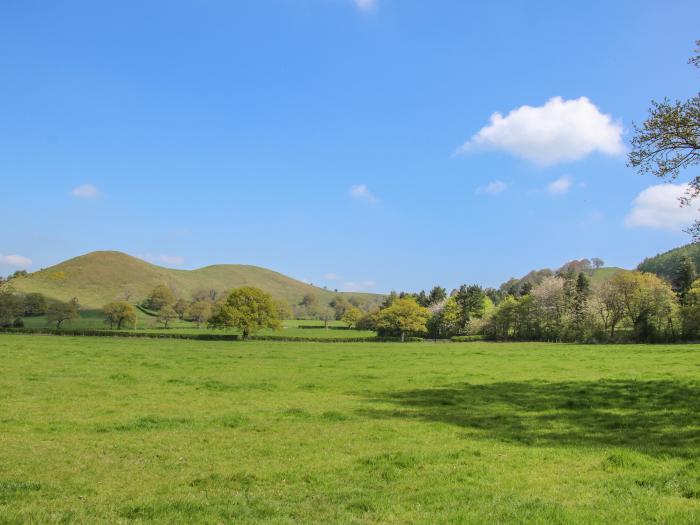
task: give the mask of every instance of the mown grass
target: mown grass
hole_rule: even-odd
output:
[[[352,344],[241,342],[237,343],[0,335],[0,523],[145,523],[699,523],[700,508],[700,347],[691,345],[625,346],[588,346],[533,344]]]

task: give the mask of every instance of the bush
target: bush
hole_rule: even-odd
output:
[[[487,338],[483,335],[465,335],[463,336],[453,336],[451,339],[452,342],[472,342],[483,341]]]

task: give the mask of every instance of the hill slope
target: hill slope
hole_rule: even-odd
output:
[[[108,251],[98,251],[74,258],[12,281],[14,288],[20,292],[39,292],[52,299],[68,300],[75,296],[84,308],[99,308],[116,298],[129,297],[130,302],[140,302],[159,284],[169,285],[180,297],[189,298],[195,291],[213,289],[219,292],[246,285],[259,287],[275,297],[296,305],[306,293],[313,293],[321,300],[329,300],[334,296],[334,292],[312,286],[279,273],[259,267],[244,265],[216,265],[194,270],[176,270],[157,266],[120,252]],[[347,297],[355,297],[363,303],[375,301],[382,296],[376,294],[356,293],[341,293]]]
[[[638,270],[646,272],[654,273],[670,281],[672,280],[674,276],[682,258],[687,255],[695,263],[696,269],[700,270],[700,243],[686,245],[646,259],[638,265]]]

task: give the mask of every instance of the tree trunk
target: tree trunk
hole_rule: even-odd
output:
[[[405,332],[402,331],[401,334],[401,342],[404,342],[405,340]]]

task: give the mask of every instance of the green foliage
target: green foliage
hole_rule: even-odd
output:
[[[700,244],[696,243],[680,247],[647,259],[638,265],[637,269],[642,272],[653,273],[672,283],[678,274],[682,261],[686,258],[690,259],[693,263],[696,269],[700,268]]]
[[[353,328],[357,326],[357,324],[363,316],[363,312],[358,308],[354,307],[349,307],[351,308],[346,309],[341,320],[345,323],[350,327]]]
[[[105,318],[105,322],[109,324],[111,328],[115,328],[118,330],[125,326],[134,326],[136,322],[136,311],[132,305],[124,301],[115,301],[104,306],[102,311]]]
[[[49,323],[55,323],[56,330],[59,330],[64,322],[78,317],[79,313],[79,305],[77,299],[73,298],[68,302],[62,302],[54,301],[47,306],[46,318]]]
[[[484,335],[475,334],[475,335],[455,336],[451,337],[451,342],[476,342],[483,341],[486,339]]]
[[[190,305],[187,311],[187,315],[189,319],[196,323],[198,329],[204,323],[208,321],[212,314],[212,309],[211,304],[207,301],[196,301]]]
[[[164,284],[160,284],[153,289],[143,305],[149,309],[157,312],[168,306],[172,306],[175,302],[174,294],[171,288]]]
[[[24,316],[32,316],[45,315],[47,308],[47,303],[46,299],[43,294],[37,293],[28,293],[24,298]]]
[[[0,291],[0,327],[5,327],[12,326],[15,321],[22,315],[24,308],[23,302],[20,297],[13,293],[11,289],[3,287]]]
[[[264,328],[276,329],[280,327],[280,321],[278,317],[278,311],[271,296],[258,288],[250,287],[242,287],[231,292],[224,303],[216,308],[217,310],[209,321],[209,325],[214,328],[237,328],[241,330],[244,339]]]
[[[399,334],[403,342],[407,333],[422,333],[426,332],[426,324],[430,316],[430,312],[412,299],[404,298],[406,299],[397,299],[388,307],[379,311],[376,315],[376,325],[380,333],[388,333]]]
[[[165,329],[168,329],[169,324],[174,320],[179,318],[178,314],[172,306],[167,303],[158,310],[158,314],[157,319],[158,323],[162,324]]]

